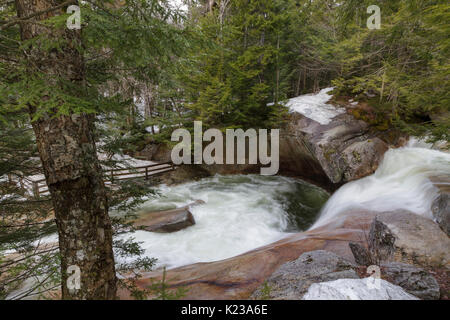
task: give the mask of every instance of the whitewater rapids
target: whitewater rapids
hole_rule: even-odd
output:
[[[325,225],[339,217],[343,212],[354,208],[378,212],[383,212],[404,209],[425,217],[432,219],[431,206],[433,201],[438,195],[438,191],[429,178],[434,178],[450,181],[450,154],[445,152],[431,149],[431,145],[416,139],[412,138],[407,146],[397,149],[390,149],[385,153],[383,161],[373,175],[345,184],[331,197],[321,211],[319,218],[313,225],[311,229]]]
[[[216,261],[232,257],[281,239],[292,233],[307,229],[316,219],[320,209],[329,197],[328,193],[315,186],[297,179],[278,176],[242,175],[222,176],[218,175],[198,181],[175,186],[161,186],[157,191],[161,195],[143,204],[143,211],[150,212],[171,209],[185,206],[197,200],[202,200],[206,203],[189,208],[196,221],[195,225],[179,231],[167,234],[139,231],[121,236],[122,240],[132,237],[141,244],[146,256],[158,259],[157,267],[165,266],[169,268],[200,262]]]

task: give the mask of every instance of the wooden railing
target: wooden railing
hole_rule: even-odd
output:
[[[132,167],[128,168],[123,168],[107,169],[103,170],[105,184],[108,185],[114,184],[114,181],[126,180],[131,179],[144,178],[147,180],[152,176],[162,173],[170,171],[175,170],[176,166],[170,161],[167,162],[157,163],[145,166]],[[21,188],[31,190],[34,197],[37,198],[46,193],[48,193],[48,187],[45,179],[37,180],[33,181],[25,178],[21,178],[19,184]]]

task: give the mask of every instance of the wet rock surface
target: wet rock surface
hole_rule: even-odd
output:
[[[139,218],[133,221],[133,226],[146,231],[162,233],[166,233],[175,232],[186,228],[195,224],[195,220],[193,215],[189,210],[189,206],[198,205],[205,202],[199,200],[189,205],[184,207],[171,210],[152,212],[141,214]]]

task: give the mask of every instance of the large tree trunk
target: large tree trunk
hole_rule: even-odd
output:
[[[61,259],[62,287],[62,299],[114,299],[116,295],[116,278],[112,244],[112,230],[108,212],[108,206],[106,192],[102,177],[102,171],[98,161],[93,133],[93,117],[85,114],[74,114],[54,117],[56,109],[44,114],[32,123],[45,175],[53,203],[58,230]],[[84,84],[85,72],[83,57],[75,48],[80,44],[80,31],[67,29],[56,31],[38,24],[26,22],[21,24],[22,39],[27,40],[44,34],[55,39],[62,36],[68,43],[58,51],[47,52],[41,49],[38,41],[27,52],[30,73],[39,69],[49,79],[65,79],[80,86]],[[49,11],[49,9],[63,2],[54,0],[16,0],[18,17],[23,18],[43,11],[47,12],[28,20],[37,21],[65,12],[61,9]],[[78,266],[81,272],[81,289],[69,290],[67,286],[68,267],[73,265]],[[30,117],[34,117],[37,111],[35,106],[29,105]]]

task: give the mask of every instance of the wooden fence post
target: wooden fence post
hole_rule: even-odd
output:
[[[148,167],[146,167],[145,170],[145,179],[148,180]]]

